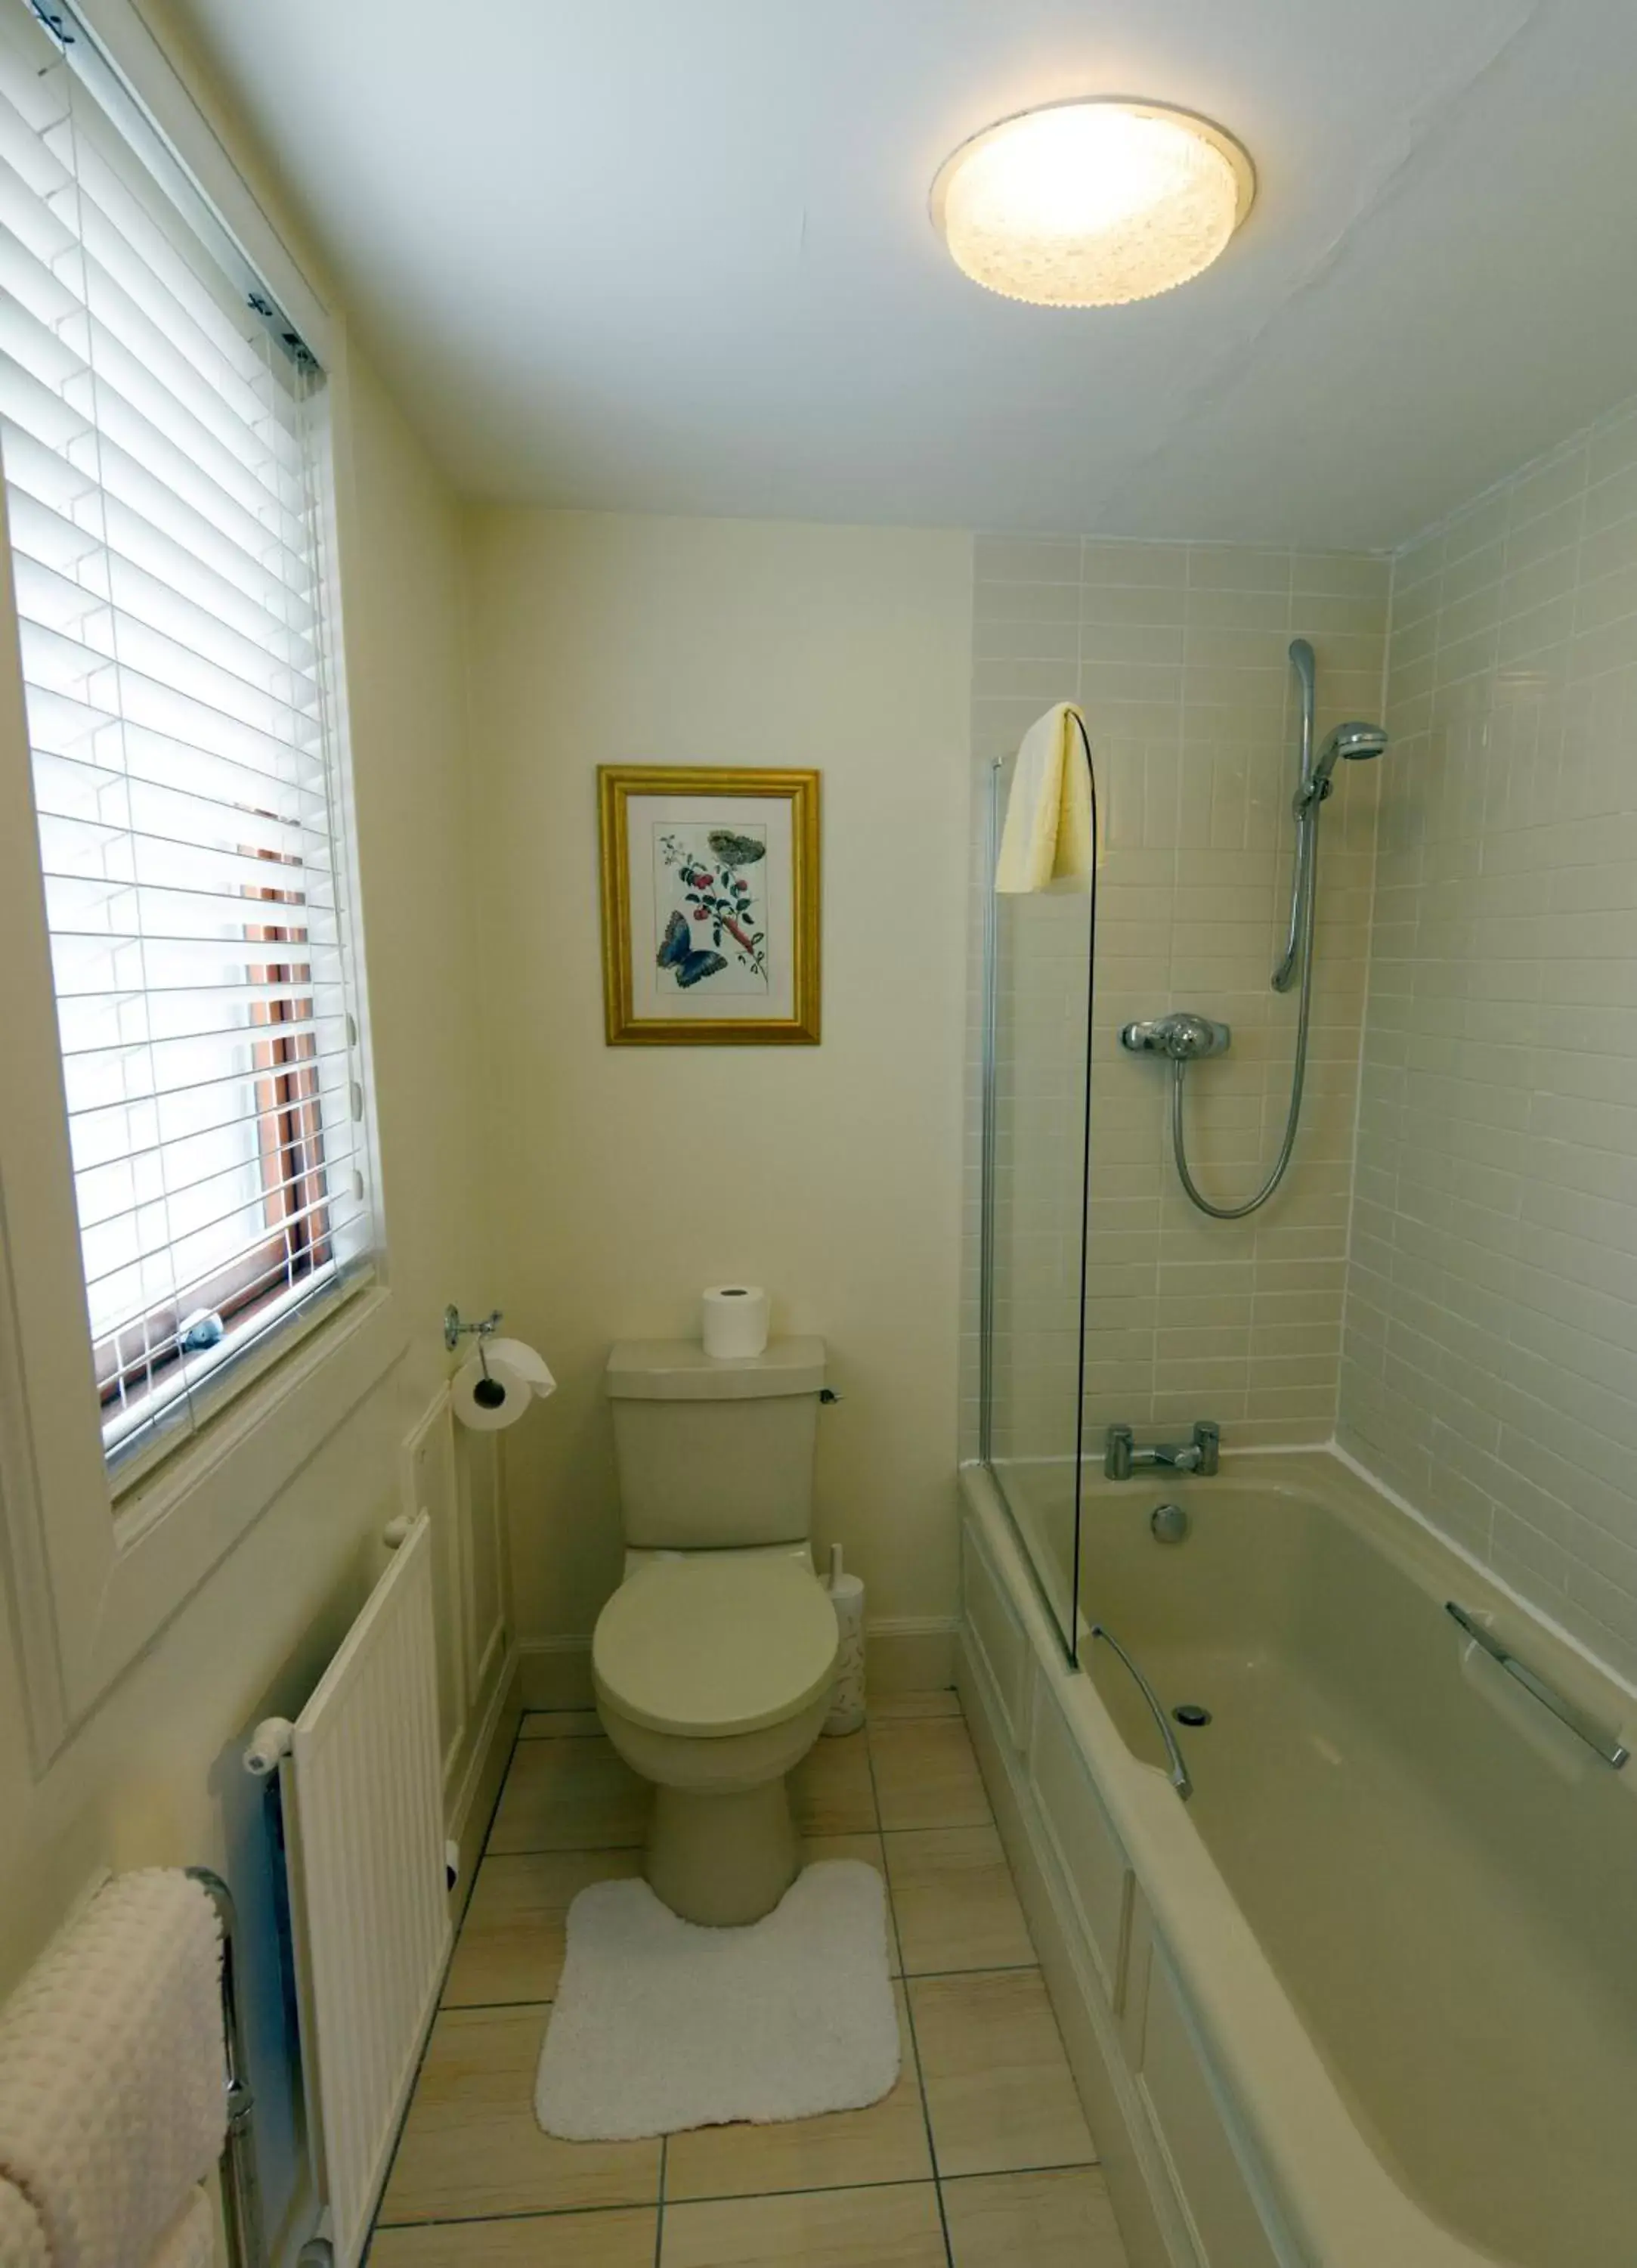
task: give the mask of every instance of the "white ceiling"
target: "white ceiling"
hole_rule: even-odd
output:
[[[1383,546],[1398,541],[1637,387],[1637,0],[496,0],[458,9],[429,0],[177,0],[283,171],[400,395],[463,490],[476,496],[598,507]],[[954,270],[927,222],[926,187],[949,148],[996,115],[1087,91],[1165,99],[1217,117],[1246,142],[1260,169],[1258,206],[1216,269],[1177,293],[1131,308],[1071,313],[1024,308],[977,290]]]

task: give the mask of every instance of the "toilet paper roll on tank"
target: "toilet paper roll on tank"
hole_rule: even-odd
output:
[[[537,1350],[517,1339],[493,1337],[485,1339],[450,1382],[454,1417],[469,1429],[486,1432],[502,1430],[516,1423],[536,1401],[543,1400],[555,1390],[555,1380]]]
[[[767,1293],[760,1287],[744,1285],[723,1285],[707,1288],[701,1295],[701,1337],[707,1355],[723,1360],[757,1357],[766,1350],[769,1330],[769,1302]]]

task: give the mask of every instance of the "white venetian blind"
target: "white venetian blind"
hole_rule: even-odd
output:
[[[109,1455],[139,1450],[198,1418],[202,1395],[367,1261],[371,1219],[347,930],[337,754],[330,727],[325,608],[322,376],[77,23],[0,0],[0,442],[91,1336]]]

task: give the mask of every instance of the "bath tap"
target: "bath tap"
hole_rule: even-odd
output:
[[[1212,1421],[1196,1421],[1191,1440],[1186,1444],[1161,1444],[1138,1450],[1134,1445],[1134,1429],[1127,1424],[1110,1425],[1105,1436],[1105,1476],[1119,1481],[1130,1477],[1134,1470],[1159,1468],[1210,1476],[1217,1473],[1220,1447],[1220,1425]]]

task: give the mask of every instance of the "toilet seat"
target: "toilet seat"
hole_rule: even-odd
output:
[[[840,1643],[836,1617],[826,1590],[809,1566],[791,1557],[724,1553],[649,1564],[630,1576],[602,1609],[591,1644],[593,1676],[598,1697],[639,1727],[681,1737],[724,1738],[753,1732],[796,1716],[822,1697],[833,1677]]]

